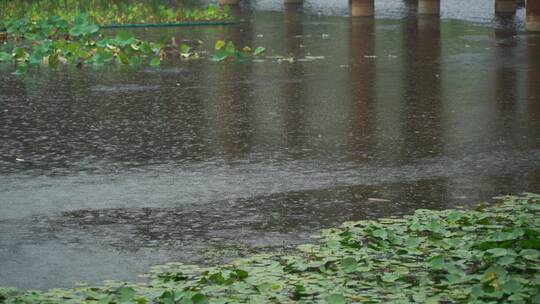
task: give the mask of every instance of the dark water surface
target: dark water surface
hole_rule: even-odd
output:
[[[443,1],[443,19],[415,16],[406,1],[378,1],[376,19],[350,19],[346,2],[308,1],[304,11],[263,0],[244,6],[242,26],[138,31],[139,36],[154,39],[172,34],[178,39],[200,39],[211,45],[218,38],[234,39],[236,45],[265,46],[267,58],[263,62],[215,63],[207,59],[188,62],[169,61],[160,68],[134,68],[118,67],[42,70],[15,78],[6,67],[0,71],[0,285],[30,288],[69,286],[78,281],[97,283],[104,279],[134,279],[151,265],[171,261],[210,263],[259,250],[279,250],[305,241],[320,228],[337,225],[344,221],[410,213],[419,208],[466,207],[499,194],[540,191],[540,35],[523,33],[522,9],[512,18],[493,17],[491,0],[462,5],[458,0]],[[292,58],[292,63],[273,56]]]

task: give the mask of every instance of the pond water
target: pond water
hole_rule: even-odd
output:
[[[303,10],[296,7],[283,8],[280,2],[261,0],[245,5],[237,13],[245,20],[239,26],[138,30],[136,35],[150,39],[173,36],[177,39],[200,39],[211,44],[217,39],[232,39],[236,45],[265,46],[268,58],[261,62],[216,63],[206,60],[165,62],[160,68],[137,68],[123,67],[42,69],[17,78],[5,66],[0,72],[0,285],[38,289],[66,286],[79,282],[98,283],[105,279],[134,280],[151,265],[171,261],[213,263],[258,251],[279,251],[307,241],[318,229],[338,225],[343,221],[406,214],[420,208],[466,207],[500,194],[540,191],[540,35],[523,33],[523,8],[513,17],[494,17],[491,1],[443,1],[443,19],[415,16],[408,1],[377,0],[376,19],[348,18],[347,1],[309,1]],[[275,56],[295,59],[291,62],[277,60]]]

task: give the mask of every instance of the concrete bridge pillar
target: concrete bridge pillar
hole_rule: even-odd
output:
[[[239,0],[219,0],[219,4],[222,5],[237,5],[239,4]]]
[[[540,0],[527,0],[526,5],[526,30],[529,31],[540,31]]]
[[[516,12],[517,4],[517,0],[495,0],[495,11],[496,13],[507,14],[512,14]]]
[[[418,12],[419,14],[432,15],[439,15],[440,11],[440,0],[418,0]]]
[[[374,0],[352,0],[351,3],[351,15],[354,17],[369,17],[374,15]]]

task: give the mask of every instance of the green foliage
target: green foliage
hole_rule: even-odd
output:
[[[260,55],[265,52],[266,49],[263,47],[260,46],[256,48],[253,53],[253,56],[256,56]]]
[[[159,66],[164,58],[171,53],[178,52],[182,59],[199,59],[203,53],[197,48],[202,45],[202,41],[182,43],[177,50],[174,38],[166,54],[163,44],[139,40],[129,31],[121,31],[113,36],[106,36],[99,33],[99,27],[88,15],[80,14],[67,19],[57,16],[40,19],[21,18],[4,21],[5,31],[0,35],[0,64],[11,63],[15,64],[17,68],[15,75],[23,75],[30,67],[47,66],[56,66],[60,64],[74,64],[78,67],[89,65],[100,66],[109,63],[115,63],[130,65],[136,65],[144,63],[154,66]],[[253,53],[248,46],[241,50],[237,50],[231,41],[218,40],[215,45],[216,52],[211,59],[218,62],[230,58],[242,61],[261,54],[266,50],[262,47],[257,47]]]
[[[70,29],[69,30],[69,35],[75,38],[79,37],[80,36],[88,36],[94,34],[99,30],[99,26],[93,22],[91,21],[83,15],[79,15],[81,16],[76,16],[72,18],[72,25]]]
[[[12,59],[12,55],[10,53],[4,52],[0,52],[0,62],[5,61],[11,61]]]
[[[0,46],[0,62],[11,62],[17,65],[17,74],[23,74],[30,67],[43,66],[41,65],[55,66],[59,64],[75,64],[79,66],[84,64],[97,65],[102,65],[109,62],[117,62],[123,64],[138,64],[145,60],[149,61],[151,65],[159,65],[162,47],[160,44],[138,40],[129,32],[119,32],[113,37],[104,37],[98,33],[99,27],[85,15],[76,15],[67,21],[55,16],[43,20],[31,21],[26,18],[10,20],[6,22],[6,32],[5,43]]]
[[[265,47],[258,47],[252,52],[251,48],[247,46],[241,50],[237,50],[233,42],[231,41],[217,40],[214,47],[216,52],[212,55],[212,60],[216,62],[220,62],[225,60],[229,58],[236,59],[240,61],[243,61],[252,56],[257,56],[261,54],[265,51]]]
[[[347,257],[341,260],[341,266],[344,272],[348,273],[352,273],[356,271],[357,269],[358,264],[355,258],[351,257]]]
[[[215,50],[218,51],[222,49],[225,45],[225,41],[223,40],[217,40],[215,44]]]
[[[153,58],[152,60],[151,58],[150,65],[153,66],[158,66],[162,63],[161,62],[159,58]]]
[[[151,23],[161,23],[191,21],[205,21],[230,20],[230,9],[227,5],[222,8],[212,4],[202,8],[176,8],[165,5],[167,1],[152,1],[152,3],[146,3],[133,1],[85,0],[87,1],[73,0],[51,1],[50,0],[18,1],[0,0],[0,29],[1,27],[1,20],[20,19],[25,18],[32,21],[41,20],[45,19],[52,15],[59,16],[61,19],[68,20],[73,16],[77,16],[86,13],[91,21],[100,25],[134,23],[138,24]]]
[[[165,54],[162,50],[162,45],[137,39],[127,32],[121,32],[114,37],[104,37],[98,33],[100,25],[130,23],[160,23],[190,21],[205,21],[226,20],[230,18],[230,9],[227,5],[221,9],[213,4],[201,9],[171,8],[158,1],[146,3],[97,0],[81,1],[72,0],[52,1],[41,0],[33,1],[0,1],[0,63],[15,63],[17,67],[15,75],[23,75],[31,67],[44,65],[55,66],[59,64],[72,63],[79,67],[86,63],[99,66],[111,62],[134,65],[146,62],[152,66],[159,66]],[[194,50],[181,51],[182,58],[199,58],[199,53]]]
[[[338,228],[322,230],[320,243],[299,246],[297,254],[282,256],[258,255],[226,265],[204,268],[176,263],[154,267],[150,273],[150,282],[143,284],[110,283],[100,288],[81,287],[67,290],[56,289],[44,293],[30,292],[17,293],[12,290],[0,289],[0,303],[57,303],[61,302],[122,303],[287,303],[293,302],[342,304],[351,303],[540,303],[540,220],[540,195],[528,194],[521,197],[505,197],[502,204],[484,208],[478,211],[442,211],[418,210],[414,215],[398,218],[349,222]]]

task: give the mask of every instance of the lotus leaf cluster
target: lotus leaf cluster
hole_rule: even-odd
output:
[[[212,267],[202,267],[173,263],[152,268],[147,283],[108,282],[102,287],[79,287],[72,289],[57,289],[46,292],[20,291],[0,288],[0,303],[195,303],[379,303],[540,303],[540,195],[528,194],[519,197],[511,196],[501,198],[502,202],[491,206],[481,205],[475,210],[449,210],[445,211],[417,210],[413,215],[397,218],[348,222],[337,228],[322,230],[319,243],[299,246],[297,253],[286,255],[258,255],[229,264]]]
[[[230,58],[240,61],[243,61],[251,57],[256,57],[260,55],[266,51],[266,49],[260,46],[253,50],[248,46],[246,46],[240,50],[236,48],[236,47],[232,41],[217,40],[215,44],[215,52],[212,57],[212,60],[216,62],[220,62]]]
[[[115,61],[124,64],[136,64],[146,61],[153,65],[159,65],[162,52],[162,44],[144,41],[135,38],[130,32],[120,32],[113,36],[108,37],[98,34],[99,26],[85,15],[73,16],[69,21],[56,16],[35,21],[26,18],[15,19],[5,22],[6,31],[0,42],[0,63],[11,62],[16,63],[19,73],[24,72],[28,67],[46,65],[53,66],[63,63],[70,63],[80,66],[84,64],[100,65]]]
[[[79,67],[86,65],[100,66],[112,62],[134,65],[145,63],[155,66],[160,65],[162,60],[169,55],[176,53],[183,59],[201,59],[206,52],[200,48],[204,43],[200,40],[184,42],[178,46],[173,36],[169,44],[145,41],[138,39],[130,31],[120,31],[113,35],[104,35],[100,33],[100,26],[85,14],[74,16],[67,20],[59,16],[53,16],[48,18],[35,20],[26,17],[12,19],[3,22],[5,31],[0,33],[0,64],[13,63],[17,66],[16,74],[24,74],[29,67],[48,66],[55,66],[59,64],[73,64]],[[215,52],[211,59],[218,62],[229,58],[240,61],[256,57],[265,52],[265,48],[260,46],[253,50],[248,45],[238,51],[232,41],[218,40],[215,45]]]

